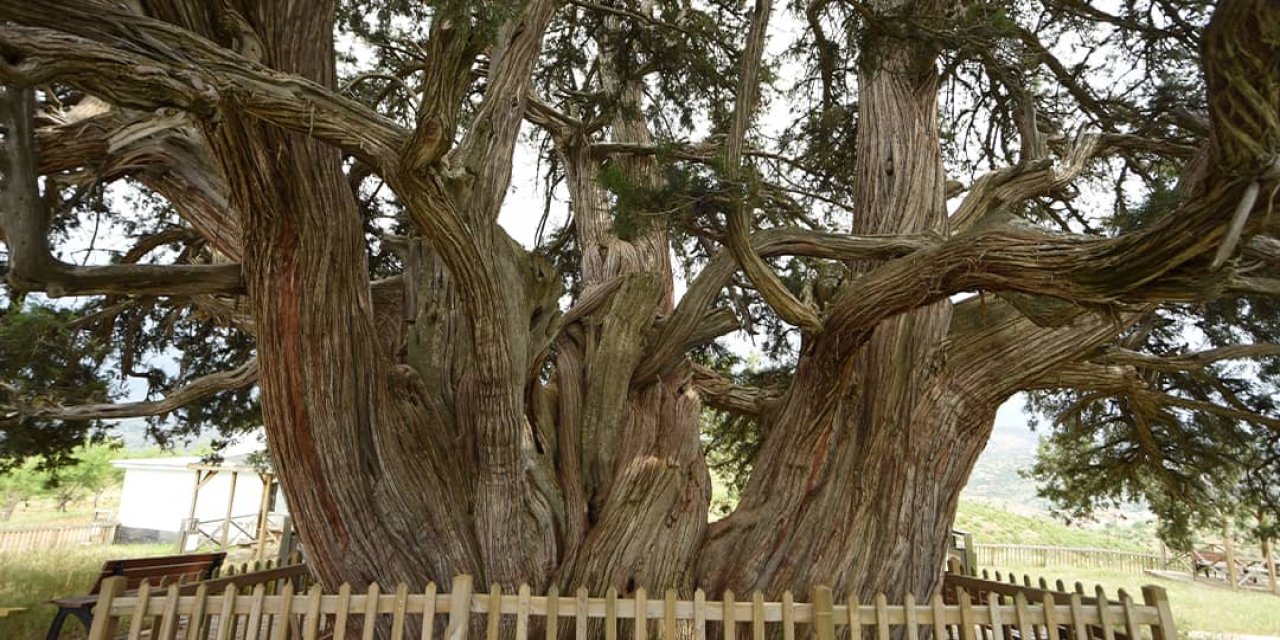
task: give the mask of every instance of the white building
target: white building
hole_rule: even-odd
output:
[[[272,474],[246,463],[255,450],[241,447],[239,451],[229,451],[220,464],[206,464],[197,456],[116,460],[112,464],[125,472],[118,515],[119,527],[116,542],[174,541],[187,523],[195,519],[199,531],[205,531],[204,543],[221,542],[224,533],[232,545],[256,534],[263,518],[272,520],[268,528],[287,513],[282,493]],[[190,549],[203,540],[192,535],[186,546]],[[226,527],[228,516],[233,524]]]

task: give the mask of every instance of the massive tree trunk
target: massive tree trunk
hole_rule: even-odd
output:
[[[215,167],[199,190],[184,180],[148,182],[217,237],[222,255],[241,260],[242,283],[213,282],[196,293],[242,294],[258,349],[258,378],[268,439],[311,566],[324,585],[437,581],[465,572],[505,588],[665,589],[805,594],[822,583],[845,595],[928,596],[937,588],[959,493],[991,432],[996,407],[1017,390],[1045,385],[1059,365],[1079,359],[1122,332],[1135,315],[1129,307],[1098,315],[1071,305],[1065,321],[1035,323],[1002,300],[980,297],[954,304],[949,296],[978,289],[1040,294],[1096,305],[1185,296],[1176,289],[1228,235],[1219,208],[1245,188],[1235,176],[1224,178],[1168,221],[1119,240],[1067,238],[1012,228],[949,234],[938,119],[936,53],[927,41],[870,31],[861,70],[853,227],[848,235],[777,229],[751,235],[713,258],[676,303],[667,230],[659,223],[620,238],[600,179],[601,159],[582,123],[530,100],[530,76],[557,1],[525,2],[487,44],[486,93],[461,136],[457,128],[477,49],[458,25],[432,24],[425,89],[412,132],[334,93],[333,4],[308,0],[143,2],[151,20],[84,0],[65,0],[66,12],[54,19],[38,2],[0,4],[1,36],[0,80],[29,84],[59,79],[133,110],[177,106],[195,114],[209,153],[179,156]],[[741,267],[769,303],[788,292],[770,288],[765,257],[789,254],[844,261],[854,276],[827,309],[793,308],[803,336],[794,378],[779,399],[704,381],[685,353],[734,327],[712,305]],[[526,116],[550,130],[565,171],[580,256],[578,297],[567,313],[559,310],[560,280],[545,261],[515,244],[497,224],[520,124]],[[708,527],[709,480],[699,438],[702,403],[709,398],[758,417],[766,433],[740,506],[725,519]],[[403,275],[371,284],[359,208],[344,169],[344,153],[385,177],[414,231],[402,250]],[[607,131],[614,148],[654,146],[643,117],[643,79],[625,76],[625,37],[605,34],[598,71],[616,109]],[[956,218],[1042,193],[1084,170],[1082,159],[1057,173],[1028,166],[996,194],[976,188]],[[632,185],[661,186],[652,154],[615,158]],[[25,202],[36,186],[6,184],[6,204]],[[6,234],[26,227],[13,223],[17,204],[5,211]],[[739,111],[738,145],[750,109]],[[1112,277],[1115,262],[1134,268]]]

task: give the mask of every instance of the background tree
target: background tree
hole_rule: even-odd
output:
[[[57,510],[65,512],[70,503],[92,496],[94,509],[97,507],[102,491],[122,481],[124,472],[111,464],[112,460],[120,456],[121,443],[112,441],[98,444],[86,443],[72,451],[75,463],[58,469],[49,477],[48,486],[54,492]]]
[[[462,571],[499,585],[578,586],[780,593],[826,583],[842,594],[928,594],[935,590],[958,494],[990,434],[996,407],[1021,389],[1121,394],[1172,408],[1191,432],[1202,414],[1231,417],[1250,438],[1275,442],[1270,406],[1227,407],[1148,382],[1137,372],[1178,358],[1130,338],[1166,309],[1276,292],[1268,212],[1280,175],[1280,8],[1268,0],[1130,1],[1116,14],[1073,0],[808,2],[779,7],[722,2],[313,2],[59,0],[0,4],[0,58],[6,150],[1,215],[14,290],[108,297],[96,316],[119,335],[149,334],[152,325],[121,326],[122,310],[165,306],[238,348],[183,353],[227,368],[178,383],[162,398],[130,404],[49,406],[23,415],[56,418],[161,415],[199,399],[258,386],[269,445],[314,570],[325,584],[441,580]],[[112,265],[72,265],[54,256],[49,236],[100,184],[124,178],[173,206],[119,214],[141,222],[135,245]],[[758,433],[738,508],[709,526],[703,406],[734,416],[739,433]],[[522,247],[498,224],[525,133],[540,147],[548,195],[533,248]],[[743,326],[761,338],[770,371],[742,374],[716,339]],[[1183,449],[1134,421],[1144,472],[1158,476]],[[1170,191],[1175,204],[1142,226],[1116,224],[1139,199]],[[1271,349],[1235,336],[1249,358]],[[795,117],[779,128],[761,110]],[[360,45],[337,56],[334,41]],[[526,199],[507,210],[531,216]]]
[[[32,457],[19,464],[10,466],[4,473],[0,473],[0,496],[3,500],[0,504],[0,522],[6,522],[10,520],[18,505],[38,495],[46,489],[47,484],[47,471],[40,468],[40,459]]]
[[[64,403],[101,403],[113,397],[102,370],[108,351],[100,340],[77,327],[76,322],[81,316],[80,310],[35,304],[27,305],[17,296],[10,300],[9,309],[0,312],[0,402],[5,408],[0,414],[0,473],[32,456],[40,458],[45,468],[54,468],[75,460],[73,450],[88,438],[101,437],[102,423],[92,415],[62,419],[40,415],[44,409]]]

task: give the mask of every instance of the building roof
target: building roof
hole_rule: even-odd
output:
[[[265,451],[265,446],[258,441],[236,442],[224,449],[221,463],[206,463],[201,456],[189,456],[149,458],[117,459],[112,462],[113,466],[123,469],[130,469],[168,471],[187,473],[194,470],[207,471],[223,471],[259,473],[260,468],[248,463],[250,457]]]

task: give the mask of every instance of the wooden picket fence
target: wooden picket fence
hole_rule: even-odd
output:
[[[974,544],[978,565],[990,567],[1029,566],[1063,566],[1108,568],[1141,573],[1147,570],[1165,570],[1167,563],[1160,555],[1154,554],[1123,551],[1108,549],[1007,544]]]
[[[79,525],[38,526],[6,529],[0,529],[0,552],[22,552],[76,546],[109,544],[114,540],[117,523],[98,523]]]
[[[298,594],[289,582],[274,596],[259,585],[247,596],[229,586],[219,594],[201,584],[194,595],[183,595],[177,585],[158,591],[145,585],[134,595],[122,596],[123,579],[105,581],[89,634],[90,640],[113,640],[121,629],[129,639],[185,640],[271,638],[344,639],[354,632],[371,639],[377,627],[398,640],[412,627],[426,640],[442,630],[447,640],[462,640],[472,635],[473,616],[483,616],[484,637],[497,640],[504,628],[522,640],[537,636],[557,640],[567,626],[577,640],[603,632],[604,640],[617,640],[620,632],[637,640],[717,637],[733,640],[738,633],[749,633],[752,640],[763,640],[767,634],[779,632],[784,640],[795,640],[797,631],[809,633],[817,640],[834,640],[839,629],[850,625],[881,640],[899,635],[907,640],[918,640],[922,628],[932,629],[935,637],[953,640],[1114,640],[1142,638],[1145,627],[1153,640],[1176,640],[1177,634],[1164,590],[1154,586],[1143,589],[1144,603],[1138,604],[1126,595],[1116,602],[1101,598],[1088,603],[1077,593],[1060,600],[1047,592],[1033,602],[1020,592],[1008,602],[998,595],[976,600],[963,589],[954,590],[949,599],[940,593],[925,603],[908,596],[902,604],[890,605],[882,593],[868,605],[853,599],[835,604],[829,588],[816,588],[809,603],[796,602],[789,591],[777,602],[766,602],[758,591],[743,602],[727,591],[720,602],[708,601],[700,589],[691,600],[680,600],[672,589],[653,600],[640,588],[629,598],[620,598],[612,588],[602,597],[591,597],[584,588],[571,597],[560,596],[554,589],[546,596],[533,596],[528,586],[506,595],[495,585],[487,592],[474,593],[471,576],[455,576],[450,593],[438,592],[434,583],[412,594],[404,584],[384,595],[375,583],[364,593],[356,593],[346,584],[335,594],[324,594],[317,586]]]

